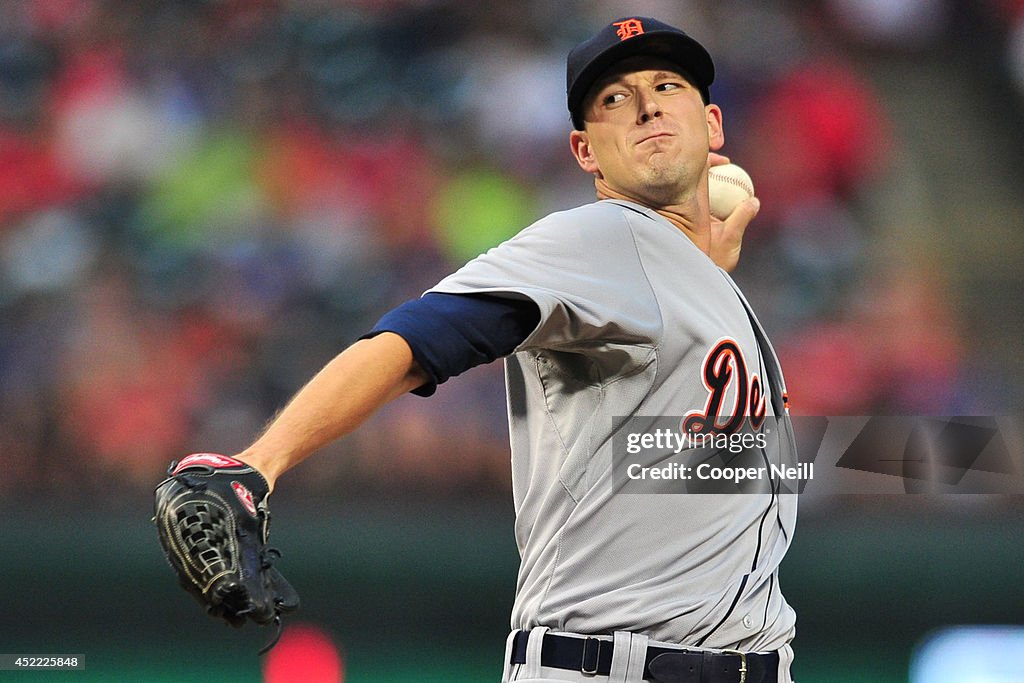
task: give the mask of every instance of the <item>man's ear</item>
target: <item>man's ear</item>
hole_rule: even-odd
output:
[[[716,105],[710,104],[705,107],[708,128],[709,144],[710,151],[716,151],[722,148],[725,142],[723,122],[721,109]]]
[[[592,174],[599,174],[599,168],[587,135],[585,131],[573,130],[570,134],[570,144],[571,150],[579,165],[586,172]]]

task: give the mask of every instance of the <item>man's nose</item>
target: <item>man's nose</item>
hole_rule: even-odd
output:
[[[662,112],[659,102],[653,91],[644,90],[638,93],[638,123],[645,123],[661,116]]]

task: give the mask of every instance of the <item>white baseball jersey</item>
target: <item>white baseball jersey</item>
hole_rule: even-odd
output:
[[[626,201],[605,200],[546,217],[441,281],[432,291],[447,293],[487,293],[532,299],[540,309],[541,322],[513,354],[505,358],[517,542],[522,560],[512,618],[514,630],[546,625],[552,630],[603,635],[622,630],[646,634],[655,640],[708,647],[770,652],[791,641],[796,616],[781,593],[776,572],[793,534],[797,495],[751,494],[624,493],[612,474],[615,419],[630,415],[673,416],[708,413],[782,413],[782,377],[772,350],[733,281],[676,227],[653,210]],[[768,449],[795,450],[791,429],[778,429]],[[729,381],[721,387],[709,386],[707,371]]]

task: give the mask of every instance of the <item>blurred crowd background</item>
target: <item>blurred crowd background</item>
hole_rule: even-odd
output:
[[[726,112],[726,154],[751,172],[763,203],[735,277],[748,293],[784,359],[796,414],[1010,414],[1021,405],[1021,212],[1010,188],[1019,189],[1020,129],[1024,83],[1024,3],[1007,0],[845,0],[753,2],[698,0],[480,3],[454,0],[277,1],[271,0],[29,0],[0,3],[0,494],[97,491],[115,478],[147,491],[169,460],[195,450],[231,452],[242,447],[307,378],[392,306],[417,295],[465,261],[550,211],[592,201],[593,185],[569,156],[563,61],[569,48],[607,20],[629,13],[654,15],[683,26],[708,45],[719,66],[713,97]],[[390,406],[359,432],[294,475],[308,493],[363,495],[398,489],[503,496],[509,484],[501,363],[450,381],[430,400],[406,398]]]
[[[264,633],[215,625],[173,582],[149,522],[151,492],[170,460],[190,452],[239,450],[310,376],[393,306],[418,295],[460,264],[547,213],[593,200],[593,186],[569,155],[563,59],[573,45],[613,18],[647,14],[681,26],[709,46],[719,69],[712,95],[725,111],[726,154],[750,171],[763,203],[735,273],[781,354],[796,415],[1018,415],[1024,398],[1024,214],[1019,203],[1024,177],[1024,2],[1018,0],[535,0],[14,0],[0,5],[0,543],[8,555],[0,573],[8,600],[0,617],[0,652],[84,653],[88,667],[75,680],[258,680]],[[496,680],[516,571],[502,367],[496,362],[448,382],[432,398],[400,397],[361,429],[290,473],[276,493],[274,542],[287,551],[280,565],[304,597],[298,616],[338,638],[354,681]],[[801,523],[779,579],[799,615],[796,680],[853,683],[905,681],[913,648],[946,624],[1020,622],[1023,506],[1015,496],[803,496]],[[1002,645],[976,655],[995,665],[1020,661]]]

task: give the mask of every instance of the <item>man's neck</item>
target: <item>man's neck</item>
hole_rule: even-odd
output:
[[[596,192],[598,200],[609,199],[615,199],[629,201],[650,208],[665,218],[682,232],[704,253],[710,255],[711,239],[711,230],[710,217],[707,211],[706,207],[702,210],[697,198],[688,203],[665,205],[655,205],[651,201],[633,197],[612,189],[599,181],[596,185]]]

